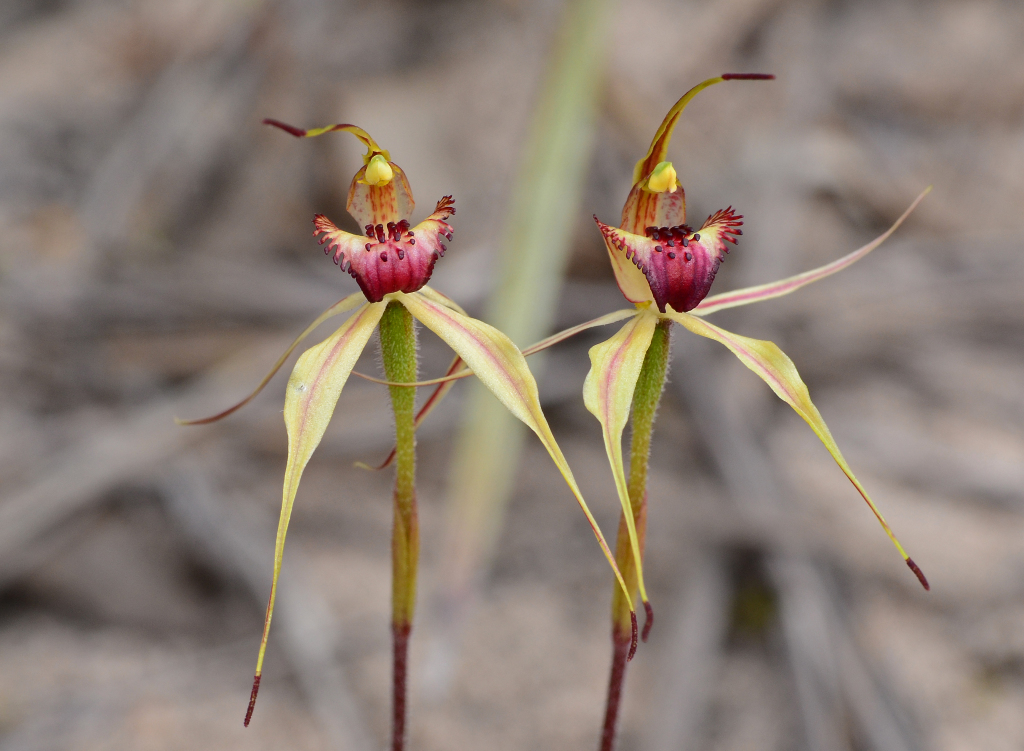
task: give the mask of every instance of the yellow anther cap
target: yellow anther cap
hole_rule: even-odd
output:
[[[647,185],[648,190],[658,193],[675,191],[678,185],[676,172],[671,162],[664,161],[657,164],[649,177]]]
[[[367,184],[376,187],[384,186],[392,180],[394,173],[392,168],[386,159],[382,154],[375,154],[370,160],[366,167],[365,174],[365,180]]]

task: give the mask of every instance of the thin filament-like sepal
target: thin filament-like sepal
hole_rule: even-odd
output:
[[[464,368],[453,374],[448,374],[437,378],[420,381],[410,382],[395,382],[365,374],[354,370],[352,374],[366,381],[391,387],[404,388],[414,388],[446,384],[458,380],[475,375],[469,368]]]
[[[223,419],[247,404],[259,394],[283,365],[298,345],[322,323],[333,316],[352,310],[366,301],[362,293],[355,293],[344,298],[327,309],[310,324],[291,344],[280,357],[269,372],[249,395],[239,402],[225,410],[209,417],[191,420],[181,420],[176,418],[177,424],[186,426],[208,424]]]
[[[848,267],[862,258],[879,246],[892,235],[931,190],[929,185],[887,231],[871,242],[833,262],[797,275],[766,284],[749,287],[708,297],[690,311],[692,315],[704,316],[721,310],[767,300],[786,295],[814,282],[818,281]]]
[[[472,374],[472,371],[465,367],[460,356],[456,355],[446,372],[446,376],[440,379],[433,379],[440,383],[431,395],[416,413],[415,422],[415,428],[418,429],[427,416],[435,409],[457,380]],[[362,469],[373,471],[379,471],[389,466],[396,457],[397,446],[395,446],[380,465],[372,466],[360,461],[355,462],[355,466]],[[354,370],[352,374],[357,374]]]
[[[818,410],[811,400],[807,388],[791,360],[772,342],[745,337],[725,330],[691,314],[670,312],[668,316],[696,334],[720,342],[736,355],[741,362],[765,381],[772,390],[804,419],[825,446],[840,468],[857,490],[869,507],[898,551],[926,590],[931,588],[924,574],[905,551],[876,505],[850,468]]]
[[[597,327],[607,325],[629,318],[637,314],[636,309],[622,309],[574,326],[552,335],[522,350],[523,356],[529,356],[548,348],[582,332]]]
[[[386,303],[365,304],[325,341],[307,350],[297,361],[286,390],[284,418],[288,434],[288,457],[283,486],[282,504],[276,540],[272,584],[259,651],[251,702],[255,701],[272,618],[289,522],[302,473],[325,432],[340,394],[355,363],[384,312]],[[251,707],[246,719],[246,725],[251,715]]]
[[[303,138],[308,138],[339,131],[348,132],[356,136],[369,150],[363,161],[368,164],[374,154],[382,154],[386,160],[390,161],[390,155],[388,151],[381,148],[367,132],[358,126],[344,123],[309,129],[302,129],[272,118],[264,118],[261,123],[278,128],[296,137]]]

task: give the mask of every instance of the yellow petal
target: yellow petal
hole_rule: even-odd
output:
[[[590,349],[591,369],[586,378],[583,393],[586,408],[601,422],[605,445],[626,523],[635,564],[641,597],[644,603],[648,602],[644,583],[641,554],[626,481],[621,444],[622,433],[628,420],[636,384],[658,320],[657,314],[645,309],[638,313],[610,339]],[[632,603],[632,596],[627,594],[627,601]]]
[[[450,390],[456,380],[473,375],[472,371],[463,364],[461,357],[456,356],[446,372],[444,377],[416,383],[418,386],[435,385],[438,386],[416,414],[416,424],[417,428]],[[569,338],[587,329],[616,322],[635,315],[636,310],[620,310],[564,330],[522,350],[524,357],[534,354]],[[429,299],[464,314],[462,309],[447,297],[425,286],[419,292]],[[358,461],[355,465],[365,469],[380,470],[388,466],[394,460],[395,450],[394,447],[382,464],[373,467]],[[353,374],[376,382],[392,385],[388,382],[361,374],[353,370]]]
[[[867,503],[898,551],[926,589],[930,587],[924,575],[902,547],[879,510],[848,465],[822,417],[810,398],[807,388],[789,357],[772,342],[745,337],[726,331],[690,314],[670,312],[668,316],[694,333],[720,342],[733,352],[741,362],[763,379],[778,396],[795,410],[808,424],[825,446],[841,469]]]
[[[638,304],[649,302],[654,302],[654,296],[647,279],[644,274],[630,259],[626,258],[624,251],[616,247],[605,236],[604,240],[606,248],[616,281],[624,297],[631,303]],[[595,220],[599,221],[595,215]]]
[[[249,395],[233,406],[219,413],[209,417],[192,420],[175,420],[179,425],[193,425],[208,424],[226,417],[247,404],[257,395],[261,392],[300,343],[322,323],[333,316],[346,312],[355,308],[365,301],[364,295],[359,291],[344,298],[327,309],[296,338],[276,362],[270,371]]]
[[[289,442],[288,458],[284,481],[282,505],[276,541],[272,585],[259,652],[256,675],[261,674],[282,559],[285,540],[294,501],[302,473],[326,429],[345,382],[383,314],[386,302],[365,305],[353,315],[329,338],[306,351],[297,362],[287,386],[284,413]]]
[[[428,299],[434,302],[439,303],[465,315],[465,310],[453,300],[447,296],[435,290],[426,284],[418,292]]]
[[[791,277],[766,284],[744,288],[707,297],[691,311],[693,315],[706,315],[717,311],[783,296],[811,283],[821,280],[851,265],[865,256],[889,238],[931,190],[929,185],[887,231],[874,240],[849,254],[831,263]]]
[[[581,494],[570,468],[555,440],[541,408],[537,386],[522,354],[509,338],[493,327],[432,301],[417,293],[396,296],[416,318],[448,344],[509,411],[528,426],[539,438],[558,468],[587,518],[606,558],[611,566],[626,597],[630,601],[629,592],[604,536]]]

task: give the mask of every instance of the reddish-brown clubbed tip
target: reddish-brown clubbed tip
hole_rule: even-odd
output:
[[[248,727],[253,713],[256,700],[260,684],[261,678],[261,674],[255,674],[251,694],[248,706],[243,725],[244,727]]]
[[[645,614],[645,622],[641,637],[642,641],[646,643],[652,629],[654,620],[654,613],[652,605],[648,602],[644,602]]]
[[[923,572],[912,559],[908,557],[906,560],[908,566],[916,576],[926,591],[930,591],[930,586],[928,581]]]
[[[262,124],[276,127],[296,137],[304,137],[308,131],[300,129],[272,118],[266,118],[262,120]]]
[[[775,74],[749,73],[725,73],[720,77],[724,80],[775,80]]]
[[[627,655],[627,662],[632,660],[636,652],[638,643],[638,624],[635,611],[631,611],[630,615],[631,619],[631,639],[629,651]]]

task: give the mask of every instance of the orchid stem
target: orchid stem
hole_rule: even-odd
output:
[[[407,667],[408,644],[415,610],[419,538],[415,486],[415,388],[389,387],[396,427],[396,479],[394,493],[394,519],[392,547],[393,714],[392,719],[392,751],[403,751],[405,738]],[[415,330],[412,315],[399,303],[390,301],[380,321],[380,344],[385,374],[389,381],[405,382],[414,381],[417,375],[417,355]]]
[[[641,554],[644,548],[647,512],[647,479],[652,432],[666,377],[670,346],[670,321],[662,320],[657,326],[643,363],[633,396],[631,423],[632,431],[628,493]],[[619,587],[614,587],[612,601],[612,631],[613,653],[600,751],[613,751],[615,735],[632,628],[631,607]],[[620,518],[616,544],[616,561],[635,602],[638,588],[637,575],[624,514]],[[647,639],[649,626],[645,625],[643,640]]]

